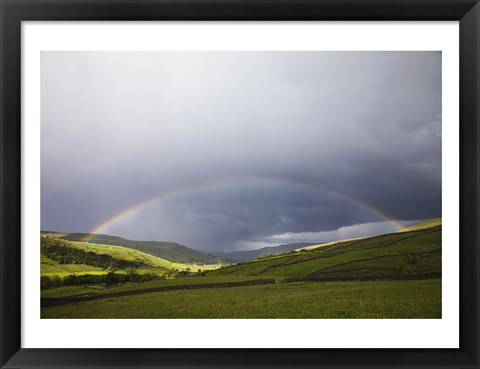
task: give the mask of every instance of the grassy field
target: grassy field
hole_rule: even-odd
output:
[[[333,282],[308,282],[240,287],[160,292],[90,301],[47,308],[43,308],[41,314],[42,318],[223,318],[441,318],[441,280],[422,280],[416,281]]]
[[[78,286],[71,286],[48,289],[41,291],[41,297],[59,297],[76,295],[93,292],[100,295],[102,294],[128,291],[146,289],[158,287],[169,286],[204,284],[209,284],[235,282],[252,280],[265,279],[262,277],[236,276],[214,276],[210,277],[192,277],[184,278],[160,279],[142,283],[127,283],[120,286],[113,286],[108,288],[104,285]]]

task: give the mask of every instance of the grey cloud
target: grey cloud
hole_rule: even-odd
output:
[[[322,243],[326,242],[371,236],[395,232],[398,230],[388,222],[374,222],[345,226],[334,230],[319,232],[298,232],[300,233],[289,232],[281,234],[276,234],[266,237],[260,238],[256,241],[241,241],[237,242],[237,248],[241,249],[244,248],[254,249],[269,246],[280,245],[278,244],[307,243]],[[417,221],[407,221],[402,224],[406,226],[416,223]]]
[[[42,206],[42,229],[69,231],[87,231],[121,211],[156,195],[176,189],[229,178],[271,178],[331,189],[368,204],[398,219],[407,220],[441,216],[441,54],[437,52],[43,52],[42,57],[42,118],[41,122]],[[371,212],[335,197],[286,185],[254,185],[240,185],[188,193],[150,207],[108,228],[105,232],[132,238],[177,241],[195,248],[229,250],[240,242],[259,242],[259,238],[283,233],[324,232],[352,225],[380,221]]]

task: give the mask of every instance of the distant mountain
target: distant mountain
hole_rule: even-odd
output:
[[[148,254],[172,261],[182,263],[195,263],[214,264],[224,262],[224,261],[221,257],[207,254],[173,242],[145,241],[138,241],[130,240],[119,237],[102,234],[91,235],[84,233],[71,233],[63,235],[61,238],[70,241],[82,241],[89,235],[88,243],[102,244],[122,246],[138,250]]]
[[[244,251],[222,252],[212,251],[208,251],[209,254],[221,257],[227,260],[237,262],[241,262],[257,258],[259,256],[265,254],[277,254],[285,252],[289,252],[293,250],[317,244],[315,243],[296,243],[294,244],[288,244],[276,246],[262,248],[253,250]]]

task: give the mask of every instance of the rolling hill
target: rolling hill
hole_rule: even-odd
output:
[[[165,275],[172,271],[185,271],[190,270],[194,271],[203,270],[209,270],[218,268],[220,264],[199,265],[198,263],[181,263],[168,260],[134,249],[122,246],[98,244],[73,241],[67,241],[64,239],[55,239],[43,234],[41,238],[41,274],[48,276],[58,275],[58,276],[90,274],[104,274],[111,270],[124,270],[128,268],[134,268],[140,273],[151,273],[159,275]]]
[[[130,240],[119,237],[101,234],[96,234],[88,238],[90,243],[104,245],[109,245],[122,246],[140,251],[154,256],[174,262],[190,264],[196,263],[207,264],[217,264],[225,261],[220,257],[206,254],[200,251],[192,249],[177,243],[169,242],[147,241],[138,241]],[[62,235],[62,239],[70,241],[82,241],[90,234],[82,233],[71,233]]]
[[[401,232],[352,240],[339,241],[308,250],[293,251],[278,255],[260,258],[232,266],[225,267],[209,273],[209,275],[231,275],[264,276],[295,278],[307,278],[334,277],[338,278],[368,276],[374,278],[380,278],[384,277],[402,279],[416,276],[420,277],[429,275],[439,277],[441,273],[441,221],[437,220],[429,222],[423,222],[414,229]]]

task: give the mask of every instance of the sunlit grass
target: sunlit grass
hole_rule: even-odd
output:
[[[96,291],[92,290],[92,286],[88,286],[87,291],[84,286],[76,286],[62,287],[43,290],[41,296],[44,297],[55,297],[76,295],[86,293],[85,291],[92,292],[99,294],[111,293],[128,291],[146,289],[158,287],[169,286],[205,284],[209,284],[235,282],[252,280],[265,279],[264,277],[232,276],[214,276],[210,277],[193,277],[183,278],[163,279],[153,280],[148,282],[138,283],[126,283],[120,286],[113,286],[107,289],[105,285],[95,285]]]
[[[430,219],[403,229],[404,230],[401,231],[406,232],[414,230],[419,230],[433,227],[442,225],[442,218],[433,218],[435,219]]]
[[[55,276],[64,277],[73,274],[78,275],[90,274],[95,275],[107,274],[109,272],[103,269],[87,265],[81,264],[49,264],[41,263],[41,276],[47,276],[51,277],[57,275]]]

